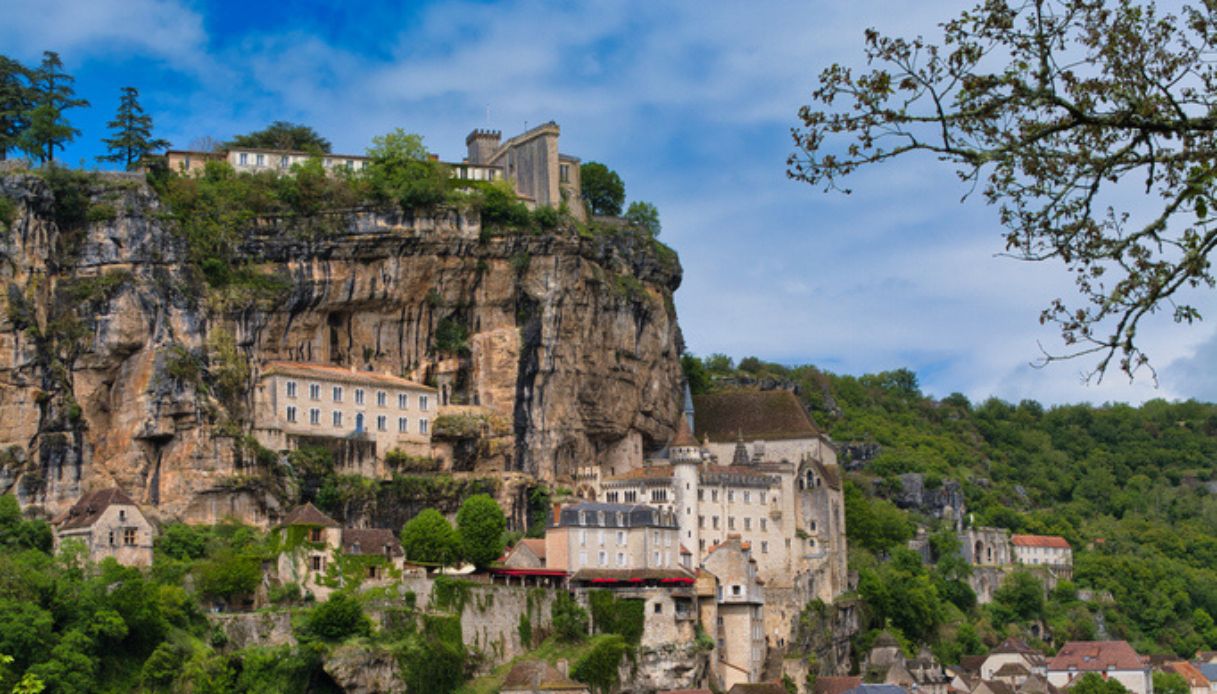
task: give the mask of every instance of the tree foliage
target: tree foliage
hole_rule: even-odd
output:
[[[106,125],[113,133],[113,137],[102,140],[110,153],[98,157],[98,161],[119,163],[129,170],[133,169],[152,151],[169,147],[169,141],[152,137],[152,117],[146,114],[139,102],[139,91],[134,87],[128,86],[121,89],[120,103],[115,118]]]
[[[485,567],[500,557],[504,550],[504,532],[506,528],[506,519],[498,504],[487,494],[478,494],[469,497],[462,504],[456,516],[457,529],[464,557],[470,562],[479,567]]]
[[[580,166],[581,190],[582,196],[592,214],[600,216],[620,216],[625,199],[625,186],[619,175],[600,162],[587,162]]]
[[[399,128],[390,133],[373,138],[373,146],[366,151],[370,159],[367,175],[375,191],[385,198],[399,204],[405,209],[427,208],[445,202],[449,188],[450,177],[442,164],[431,159],[419,135],[408,133]]]
[[[630,204],[623,218],[630,224],[646,230],[654,237],[660,236],[661,226],[658,210],[652,203],[641,201],[635,201]]]
[[[452,563],[461,556],[461,542],[457,534],[445,517],[433,508],[427,508],[406,523],[401,532],[401,542],[408,561],[444,564]]]
[[[75,98],[72,76],[63,71],[63,63],[55,51],[45,51],[40,66],[31,72],[29,97],[30,109],[26,118],[26,124],[20,136],[20,148],[43,163],[53,161],[56,149],[62,150],[66,144],[74,140],[81,132],[70,125],[63,113],[69,109],[89,106],[88,100]]]
[[[1046,357],[1096,356],[1093,375],[1101,378],[1114,357],[1129,376],[1148,363],[1136,336],[1143,317],[1166,307],[1177,322],[1190,323],[1202,317],[1196,307],[1179,299],[1186,288],[1215,286],[1210,257],[1217,244],[1217,227],[1210,222],[1215,168],[1211,154],[1217,144],[1217,69],[1208,58],[1217,24],[1217,5],[1186,6],[1178,16],[1160,13],[1152,3],[1087,0],[988,1],[942,24],[942,42],[884,36],[872,28],[865,33],[866,71],[835,64],[822,71],[811,105],[801,107],[788,173],[798,180],[837,189],[857,169],[919,152],[954,166],[964,184],[998,207],[1008,255],[1028,261],[1060,261],[1074,277],[1082,305],[1058,297],[1041,313],[1041,321],[1059,326],[1067,352]]]
[[[234,136],[229,146],[297,151],[315,154],[331,153],[331,143],[309,126],[282,121],[274,121],[264,129],[245,134]]]
[[[29,113],[32,108],[32,95],[30,87],[31,71],[20,63],[4,55],[0,55],[0,160],[6,159],[8,151],[18,148],[20,144],[19,137],[28,123]]]

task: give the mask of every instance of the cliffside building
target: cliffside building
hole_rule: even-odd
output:
[[[437,409],[436,390],[396,376],[314,363],[278,361],[265,364],[255,391],[254,434],[260,444],[273,451],[288,451],[303,445],[322,445],[334,451],[336,464],[343,467],[358,467],[360,472],[369,476],[379,476],[381,472],[374,464],[395,448],[414,455],[427,455],[430,451],[430,423]]]
[[[85,494],[65,513],[54,521],[54,549],[58,551],[64,541],[76,539],[83,542],[89,553],[90,560],[97,563],[110,556],[125,566],[151,566],[153,557],[153,542],[156,531],[137,506],[124,492],[117,488],[109,488]]]
[[[566,570],[577,579],[580,571],[593,570],[599,571],[674,570],[681,568],[679,530],[672,511],[644,505],[584,502],[557,509],[555,523],[546,533],[544,552],[547,567]]]
[[[716,624],[704,626],[715,640],[718,661],[715,665],[723,690],[738,684],[759,682],[767,653],[764,622],[765,599],[763,583],[757,576],[757,563],[752,557],[750,544],[741,540],[740,535],[732,533],[725,541],[711,548],[703,563],[704,569],[718,578],[716,593],[717,613]]]
[[[392,530],[380,528],[373,529],[343,528],[333,519],[309,502],[292,510],[284,519],[277,530],[282,550],[277,559],[277,575],[281,583],[295,582],[305,591],[310,592],[319,600],[327,599],[331,592],[342,585],[342,573],[333,563],[345,557],[360,557],[359,563],[364,574],[360,577],[364,585],[384,584],[399,577],[404,567],[404,551],[396,535]]]
[[[1019,564],[1035,566],[1045,566],[1065,575],[1071,575],[1073,561],[1071,545],[1062,537],[1020,534],[1014,534],[1011,538],[1010,543],[1013,549],[1014,561]]]

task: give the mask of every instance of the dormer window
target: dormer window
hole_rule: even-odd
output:
[[[124,510],[119,510],[118,513],[118,517],[120,521],[126,521],[127,517],[126,511]]]
[[[597,524],[601,526],[605,525],[605,516],[603,511],[599,511],[597,515]]]

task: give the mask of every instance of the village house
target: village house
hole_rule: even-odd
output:
[[[1056,656],[1048,659],[1046,669],[1049,683],[1058,688],[1067,688],[1085,674],[1094,673],[1106,679],[1115,679],[1133,694],[1154,694],[1149,660],[1137,654],[1126,641],[1096,641],[1092,642],[1068,642],[1058,652]]]
[[[403,548],[393,530],[381,528],[344,528],[309,502],[292,510],[278,526],[280,552],[276,564],[276,574],[280,583],[294,582],[319,600],[325,600],[331,592],[349,580],[356,580],[362,585],[383,585],[400,577],[405,561]],[[350,564],[344,573],[342,562]]]
[[[151,566],[153,557],[153,543],[157,530],[145,517],[133,500],[118,488],[108,488],[85,494],[67,511],[54,521],[54,547],[57,552],[65,541],[80,540],[88,551],[90,560],[97,563],[110,556],[121,564],[128,566]]]
[[[1007,666],[1012,665],[1019,667],[1029,674],[1045,675],[1047,664],[1045,657],[1039,652],[1031,648],[1019,638],[1011,637],[1005,640],[990,652],[984,659],[979,668],[980,677],[984,680],[998,679],[998,672]]]
[[[1044,566],[1066,577],[1072,573],[1073,560],[1071,547],[1064,537],[1022,534],[1013,534],[1010,540],[1014,561],[1019,564],[1034,566]]]
[[[1187,683],[1191,694],[1213,694],[1213,684],[1200,668],[1189,662],[1181,660],[1175,660],[1164,663],[1161,667],[1161,672],[1179,674]]]
[[[743,541],[739,534],[730,534],[724,542],[712,547],[702,563],[706,571],[717,577],[716,597],[717,609],[716,624],[705,626],[716,642],[718,673],[722,688],[727,689],[738,683],[759,682],[767,653],[764,624],[765,595],[763,582],[757,577],[757,564],[753,559],[749,543]]]
[[[273,451],[288,451],[303,445],[320,445],[334,451],[336,466],[356,468],[355,472],[371,477],[384,476],[378,464],[391,449],[414,455],[430,454],[430,424],[437,410],[435,389],[392,375],[309,362],[274,361],[263,366],[254,396],[254,435],[260,444]]]

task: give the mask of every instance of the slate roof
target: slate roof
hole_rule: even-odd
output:
[[[1196,663],[1195,666],[1210,682],[1217,681],[1217,663]]]
[[[1101,672],[1109,669],[1124,670],[1143,670],[1146,666],[1143,660],[1126,641],[1096,641],[1092,642],[1068,642],[1060,650],[1056,656],[1048,660],[1048,671],[1058,671]]]
[[[310,501],[295,508],[284,518],[281,527],[296,526],[340,527],[338,522],[328,516],[315,507]]]
[[[92,526],[111,505],[136,505],[120,488],[114,487],[106,489],[94,491],[83,496],[64,514],[56,521],[60,531]]]
[[[395,557],[404,556],[404,551],[397,537],[391,530],[383,528],[362,529],[344,528],[342,532],[342,548],[344,553],[350,555],[386,555],[386,545],[388,549],[388,556]]]
[[[1013,677],[1030,675],[1030,671],[1022,665],[1015,663],[1007,663],[994,672],[993,677]]]
[[[982,655],[968,655],[960,657],[959,667],[964,670],[971,673],[978,673],[988,656]]]
[[[763,391],[742,389],[694,396],[695,412],[694,429],[716,441],[731,441],[741,437],[746,441],[814,438],[820,434],[793,392],[782,390]]]
[[[1163,669],[1179,674],[1188,682],[1189,686],[1194,688],[1201,687],[1206,689],[1210,687],[1210,680],[1201,670],[1192,664],[1186,661],[1173,661],[1164,665]]]
[[[360,371],[333,365],[309,362],[273,361],[265,364],[262,370],[262,376],[277,374],[330,381],[337,381],[374,386],[405,388],[435,392],[435,389],[410,380],[387,374],[368,371]]]
[[[585,568],[577,571],[571,577],[571,581],[583,581],[604,580],[627,581],[636,579],[643,580],[661,580],[667,578],[694,579],[694,574],[682,568],[662,569],[607,569]]]
[[[1030,547],[1038,547],[1060,549],[1071,549],[1070,545],[1063,537],[1057,536],[1051,536],[1020,534],[1015,534],[1011,536],[1011,544],[1015,546]]]
[[[622,504],[591,502],[582,502],[561,508],[559,526],[610,528],[650,527],[673,528],[678,526],[673,515],[666,521],[660,509],[642,504]],[[620,511],[624,523],[618,524],[617,515]],[[600,512],[603,512],[603,523],[600,522]],[[584,520],[583,512],[587,512],[587,521]]]
[[[907,694],[903,688],[893,684],[861,684],[846,691],[844,694]]]

